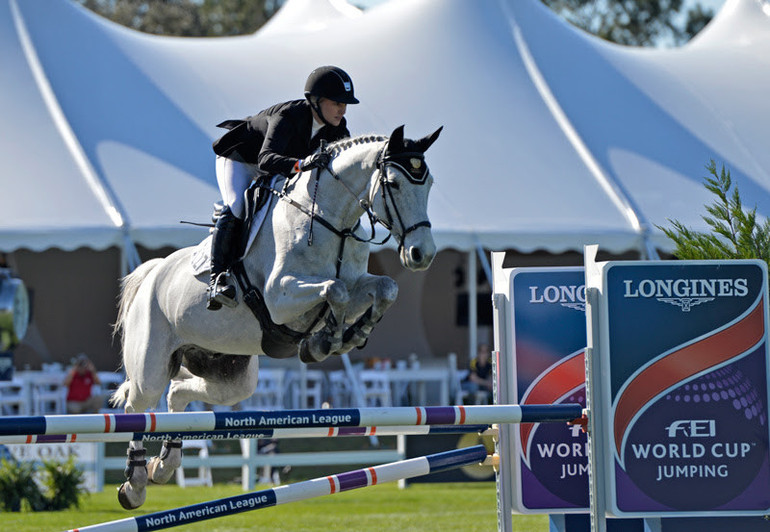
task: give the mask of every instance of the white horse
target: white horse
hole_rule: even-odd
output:
[[[141,413],[157,404],[170,381],[167,403],[169,412],[182,412],[192,400],[219,405],[233,405],[251,396],[257,385],[258,354],[282,358],[299,354],[304,362],[318,361],[363,346],[374,326],[397,296],[397,285],[392,279],[367,273],[369,244],[374,238],[374,223],[381,223],[397,241],[401,265],[415,272],[429,267],[436,251],[427,216],[427,197],[433,181],[424,160],[424,153],[442,130],[416,141],[404,139],[402,125],[388,137],[363,136],[336,142],[327,148],[333,159],[326,168],[285,179],[282,187],[271,189],[273,197],[260,230],[235,270],[243,274],[238,277],[240,305],[213,312],[206,310],[207,273],[195,275],[191,262],[195,247],[184,248],[163,259],[148,260],[123,280],[115,332],[122,332],[122,353],[127,379],[112,396],[112,403],[130,413]],[[160,455],[147,462],[141,440],[129,444],[125,483],[119,489],[118,499],[125,509],[137,508],[144,502],[146,482],[165,483],[181,463],[181,441],[165,441]],[[365,214],[372,227],[360,223]]]

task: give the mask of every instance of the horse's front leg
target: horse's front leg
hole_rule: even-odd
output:
[[[398,284],[390,277],[364,274],[351,292],[351,298],[347,313],[349,320],[342,337],[342,344],[336,353],[345,353],[354,348],[361,347],[365,344],[374,327],[380,320],[389,307],[395,302],[398,292]]]
[[[345,310],[349,301],[349,294],[344,282],[340,280],[317,276],[309,276],[283,275],[279,277],[269,279],[265,288],[265,302],[273,320],[277,324],[287,324],[302,317],[321,303],[328,302],[333,318],[339,323],[344,322]]]
[[[306,363],[322,361],[339,348],[342,342],[342,333],[340,326],[344,323],[349,296],[345,283],[338,279],[331,279],[315,276],[304,277],[292,275],[285,275],[269,280],[265,290],[265,302],[274,322],[278,324],[287,324],[298,330],[305,330],[320,317],[323,302],[328,304],[329,312],[325,319],[322,330],[301,343],[299,351],[301,360]]]

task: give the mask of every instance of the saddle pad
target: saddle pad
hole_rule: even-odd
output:
[[[193,274],[196,276],[202,273],[210,271],[211,251],[211,245],[212,235],[210,234],[201,243],[196,246],[191,258],[191,266],[193,270]],[[252,220],[252,223],[249,229],[249,237],[245,247],[243,256],[245,256],[253,243],[259,230],[272,206],[272,202],[276,199],[274,195],[270,193],[266,202]],[[275,186],[277,179],[282,176],[275,176],[271,182],[271,187]]]
[[[193,252],[191,259],[191,265],[194,275],[196,276],[202,273],[210,271],[210,267],[211,245],[212,235],[208,235],[202,242],[198,244]]]

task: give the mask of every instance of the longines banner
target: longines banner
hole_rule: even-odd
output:
[[[525,268],[512,270],[511,277],[513,357],[517,404],[546,404],[579,403],[585,406],[585,370],[584,353],[586,342],[585,301],[585,279],[582,268]],[[559,423],[529,424],[516,425],[515,449],[519,460],[515,469],[517,482],[515,506],[518,512],[526,513],[539,511],[568,512],[588,512],[588,474],[587,439],[580,427]]]
[[[587,263],[591,329],[588,345],[593,347],[592,386],[600,386],[601,399],[592,412],[608,430],[597,446],[608,487],[606,498],[608,511],[617,516],[672,515],[748,515],[766,513],[770,507],[770,481],[768,413],[768,314],[766,265],[759,261],[660,261]]]

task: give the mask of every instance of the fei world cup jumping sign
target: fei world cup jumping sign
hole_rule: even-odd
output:
[[[507,327],[510,332],[510,352],[506,354],[513,367],[514,374],[512,403],[521,404],[547,404],[578,403],[585,406],[585,369],[584,352],[586,343],[584,274],[582,266],[558,268],[515,268],[509,271],[511,304]],[[520,513],[571,513],[588,511],[588,459],[586,434],[576,425],[550,423],[532,424],[524,423],[514,426],[514,462],[512,466],[516,481],[514,508]]]
[[[586,253],[588,396],[593,447],[591,456],[597,511],[620,517],[736,515],[766,515],[770,507],[770,432],[768,428],[768,333],[767,268],[762,261],[634,261],[597,263]]]

